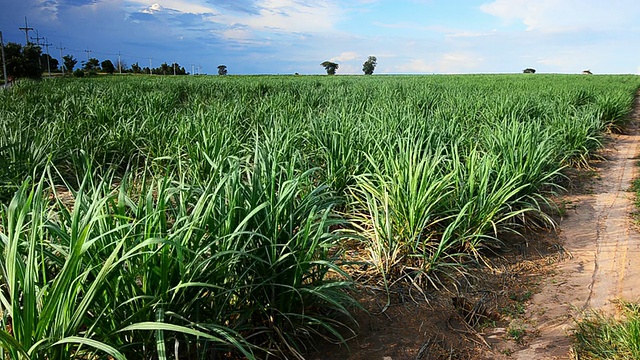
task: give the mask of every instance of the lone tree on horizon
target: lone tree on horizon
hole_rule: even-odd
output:
[[[329,61],[325,61],[321,63],[321,66],[323,66],[327,72],[327,75],[334,75],[336,74],[336,70],[339,68],[339,64]]]
[[[533,74],[537,71],[536,70],[532,68],[528,68],[524,70],[523,69],[523,73],[528,73]]]
[[[362,69],[365,75],[372,75],[377,65],[377,58],[374,56],[369,56],[367,60],[364,62],[363,67]]]
[[[108,59],[101,62],[101,66],[103,70],[104,71],[109,74],[113,74],[115,71],[115,67],[112,62],[112,61]]]
[[[98,59],[96,58],[89,58],[88,61],[83,61],[82,63],[84,70],[89,71],[99,71],[100,69],[100,63]]]
[[[72,73],[74,68],[77,63],[77,60],[72,56],[74,55],[67,55],[63,56],[63,60],[64,66],[67,72],[67,73],[71,74]]]
[[[223,76],[223,75],[227,75],[228,71],[227,70],[227,66],[225,65],[220,65],[216,68],[218,69],[218,75]]]

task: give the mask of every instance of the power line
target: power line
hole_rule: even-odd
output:
[[[54,45],[49,43],[48,44],[46,37],[44,39],[45,43],[43,45],[45,46],[46,50],[47,57],[47,61],[48,77],[51,77],[51,73],[50,62],[51,57],[49,53],[49,45]]]
[[[60,50],[60,61],[62,65],[62,69],[63,73],[63,75],[65,70],[64,59],[62,53],[62,51],[66,49],[67,48],[62,47],[62,43],[60,43],[60,47],[57,47],[55,48]]]
[[[121,53],[119,50],[118,55],[118,64],[119,74],[122,74],[122,66],[121,57]]]
[[[35,39],[36,41],[36,45],[39,46],[40,46],[40,39],[44,39],[44,37],[39,37],[39,33],[37,29],[35,30],[36,34],[36,37],[31,37],[31,39]]]
[[[29,27],[27,21],[27,17],[25,17],[25,27],[21,27],[18,29],[25,32],[26,44],[27,46],[29,43],[29,37],[28,33],[30,30],[34,30],[33,28]]]
[[[3,67],[4,85],[6,87],[8,83],[8,79],[6,65],[5,59],[4,44],[2,33],[0,30],[0,44]]]

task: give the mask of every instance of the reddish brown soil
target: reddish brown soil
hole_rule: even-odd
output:
[[[605,159],[596,165],[597,179],[592,182],[592,191],[568,198],[573,206],[560,224],[563,247],[572,254],[571,258],[559,264],[555,274],[544,282],[540,293],[535,295],[527,311],[527,320],[541,334],[525,348],[514,354],[516,359],[567,359],[574,358],[569,335],[574,324],[586,311],[596,310],[613,313],[617,299],[637,301],[640,294],[640,236],[635,227],[632,214],[635,210],[634,193],[629,190],[637,174],[637,158],[640,141],[639,121],[640,117],[640,102],[637,97],[631,124],[623,133],[611,136],[602,155]]]

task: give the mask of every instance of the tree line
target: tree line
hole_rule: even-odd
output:
[[[137,62],[128,67],[123,61],[112,61],[108,59],[101,61],[96,58],[90,58],[86,61],[81,61],[81,67],[75,68],[79,61],[72,55],[68,54],[63,57],[62,65],[57,59],[47,54],[43,54],[40,46],[30,43],[24,46],[18,43],[8,42],[4,47],[7,75],[9,79],[25,78],[40,79],[43,73],[47,71],[58,73],[72,74],[79,77],[100,73],[113,74],[117,72],[122,73],[145,74],[172,75],[185,75],[189,74],[184,67],[176,63],[170,64],[165,62],[155,68],[141,67]]]
[[[82,67],[72,72],[77,76],[82,76],[78,72],[93,74],[100,72],[111,74],[117,72],[121,73],[144,74],[169,75],[187,75],[188,73],[185,68],[176,63],[169,64],[165,62],[156,68],[145,67],[141,67],[138,62],[134,63],[129,67],[123,62],[114,64],[111,60],[108,59],[101,62],[96,58],[89,58],[86,62],[82,61]],[[77,62],[70,54],[62,58],[64,58],[65,69],[72,69],[67,72],[71,72]]]
[[[5,64],[9,80],[19,78],[25,78],[40,79],[44,71],[69,74],[79,77],[95,75],[99,73],[113,74],[117,72],[122,73],[168,75],[189,75],[184,67],[176,63],[169,64],[165,62],[156,68],[142,67],[137,62],[128,67],[123,61],[112,61],[108,59],[101,61],[96,58],[90,58],[86,61],[81,61],[81,67],[77,68],[78,60],[69,54],[63,56],[62,63],[48,54],[43,54],[40,46],[30,43],[24,46],[17,43],[10,42],[5,45]],[[363,65],[362,71],[367,75],[372,75],[377,65],[377,58],[370,55]],[[328,75],[335,75],[340,64],[330,61],[325,61],[321,63]],[[227,65],[219,65],[218,70],[218,75],[227,75]]]

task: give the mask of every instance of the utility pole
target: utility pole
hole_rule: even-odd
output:
[[[49,53],[49,45],[54,45],[48,43],[46,37],[44,39],[45,43],[42,45],[44,45],[46,49],[47,59],[47,63],[48,75],[49,79],[51,77],[50,60],[51,57]]]
[[[18,29],[25,32],[26,44],[24,45],[28,45],[29,43],[29,37],[28,33],[30,30],[34,30],[33,28],[29,27],[27,21],[27,17],[25,17],[25,27],[21,27]]]
[[[36,45],[39,46],[40,46],[40,40],[45,38],[41,37],[39,37],[39,33],[37,29],[35,30],[36,34],[36,38],[32,37],[30,38],[36,40]]]
[[[152,58],[150,56],[149,61],[149,70],[150,74],[153,74],[152,62]]]
[[[174,60],[173,65],[173,74],[175,77],[176,73],[176,63]]]
[[[6,88],[8,84],[8,79],[6,65],[5,58],[4,45],[2,33],[0,30],[0,44],[3,67],[4,85],[5,89]]]
[[[118,55],[118,64],[119,74],[122,74],[121,52],[119,50]]]
[[[195,65],[194,64],[190,65],[192,66],[192,70],[191,74],[194,75],[195,75]]]
[[[87,54],[87,62],[89,62],[90,58],[90,53],[93,51],[89,50],[84,50]]]
[[[64,62],[62,51],[66,49],[67,48],[62,47],[62,45],[60,42],[60,47],[55,48],[60,50],[60,61],[62,65],[61,68],[64,76],[65,69]]]

